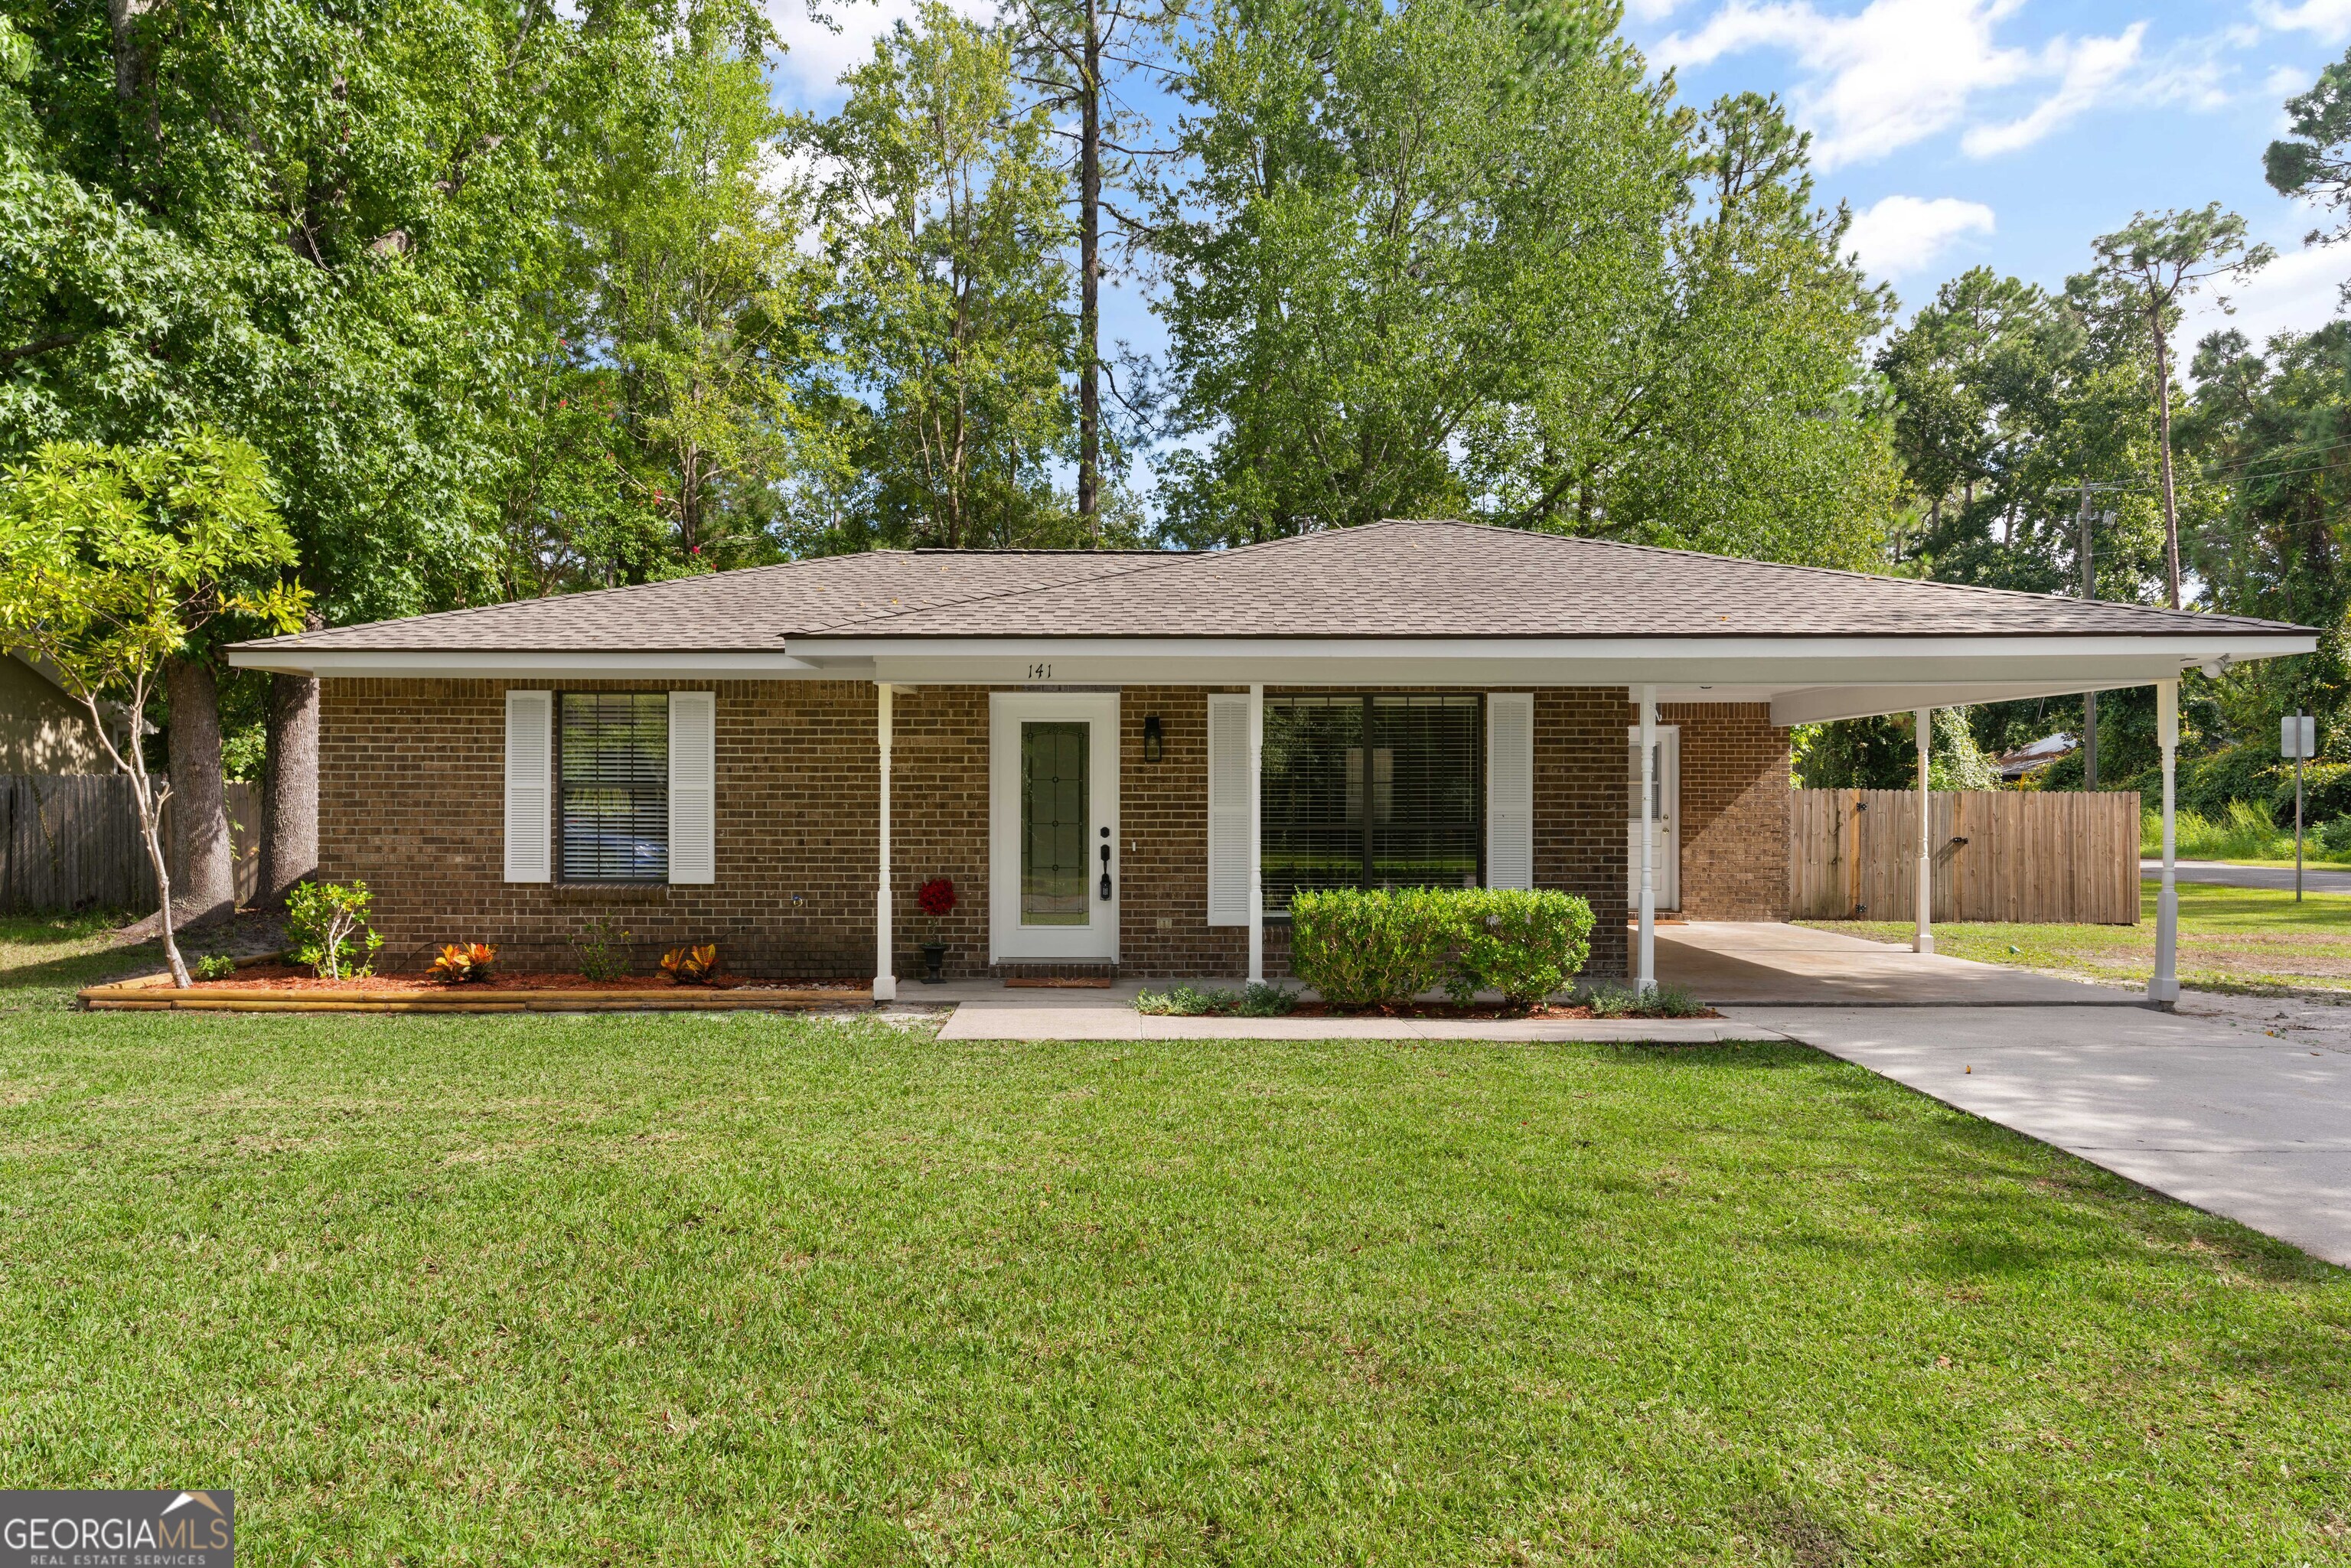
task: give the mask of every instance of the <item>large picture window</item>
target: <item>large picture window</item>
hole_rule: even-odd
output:
[[[1483,816],[1481,701],[1474,693],[1270,695],[1265,699],[1262,758],[1262,882],[1268,915],[1285,915],[1292,892],[1330,887],[1475,887],[1482,883]]]
[[[663,883],[669,871],[669,698],[666,693],[566,693],[558,695],[558,811],[559,879],[592,883]]]

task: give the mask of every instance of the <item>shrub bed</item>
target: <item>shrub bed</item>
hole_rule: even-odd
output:
[[[1395,1006],[1441,986],[1457,1002],[1466,1003],[1479,990],[1498,990],[1514,1006],[1530,1007],[1565,988],[1588,958],[1593,915],[1585,900],[1558,892],[1485,889],[1341,890],[1300,893],[1291,898],[1293,975],[1335,1007]]]

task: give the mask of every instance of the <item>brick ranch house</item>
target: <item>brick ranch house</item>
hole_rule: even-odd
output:
[[[237,645],[232,664],[321,678],[319,874],[373,888],[389,965],[418,967],[440,941],[493,940],[517,964],[568,967],[571,941],[596,919],[627,929],[638,952],[715,940],[737,971],[781,977],[874,977],[883,997],[935,933],[952,976],[1111,970],[1154,977],[1280,973],[1290,891],[1330,884],[1558,887],[1595,909],[1593,973],[1644,972],[1643,863],[1652,908],[1701,920],[1783,918],[1792,724],[2151,684],[2161,689],[2168,779],[2181,669],[2311,651],[2310,632],[2263,622],[1806,569],[1449,522],[1392,522],[1209,553],[886,550],[340,628]],[[931,876],[952,877],[961,902],[934,930],[914,892]]]

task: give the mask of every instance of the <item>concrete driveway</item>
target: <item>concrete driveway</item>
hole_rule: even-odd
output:
[[[1950,1104],[2038,1138],[2167,1195],[2278,1237],[2337,1265],[2351,1266],[2351,1009],[2189,997],[2179,1014],[2075,1007],[1976,1009],[1725,1008],[1730,1017],[1855,1061]]]

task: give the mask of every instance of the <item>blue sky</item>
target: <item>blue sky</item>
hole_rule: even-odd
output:
[[[2337,312],[2336,283],[2351,277],[2351,246],[2309,251],[2301,244],[2314,215],[2272,193],[2261,175],[2262,151],[2283,128],[2283,104],[2351,46],[2351,0],[1626,0],[1625,30],[1659,69],[1670,66],[1691,103],[1744,89],[1778,93],[1813,138],[1822,198],[1849,203],[1856,216],[1852,243],[1871,275],[1894,286],[1907,313],[1958,271],[1980,263],[2053,287],[2089,263],[2093,239],[2141,212],[2222,201],[2282,253],[2266,272],[2233,289],[2236,326],[2258,339],[2283,328],[2313,329]],[[914,0],[837,0],[840,34],[823,33],[778,4],[778,21],[792,49],[777,75],[780,99],[824,112],[839,105],[839,72],[869,56],[872,39]],[[1160,336],[1132,287],[1106,296],[1106,332],[1148,350]],[[2188,343],[2225,319],[2208,303],[2182,327]],[[959,9],[984,16],[989,0],[954,0]]]

